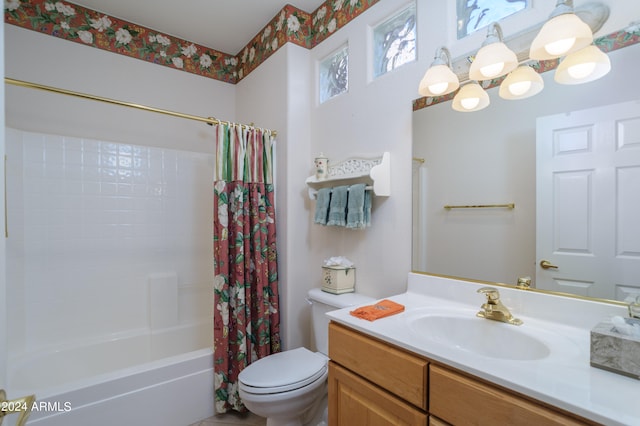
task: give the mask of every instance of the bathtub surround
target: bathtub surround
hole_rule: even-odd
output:
[[[151,274],[148,279],[148,293],[149,307],[149,325],[152,329],[168,327],[172,327],[178,325],[178,307],[175,301],[178,300],[178,278],[175,272],[163,273]]]
[[[213,397],[213,373],[212,350],[208,348],[169,357],[159,354],[160,358],[135,366],[108,372],[51,388],[46,392],[38,393],[38,403],[58,408],[32,412],[29,418],[28,426],[84,426],[142,425],[169,426],[186,425],[214,415],[212,403]],[[59,382],[66,377],[66,370],[54,363],[64,358],[70,364],[86,364],[85,355],[90,354],[92,363],[86,367],[109,366],[123,354],[137,352],[140,335],[123,341],[106,342],[101,346],[85,348],[68,348],[58,354],[53,354],[53,360],[46,354],[38,358],[30,359],[13,372],[17,379],[21,374],[33,377],[39,374]],[[180,329],[163,335],[173,348],[178,342],[171,342],[173,337],[179,337],[183,333]],[[16,387],[15,392],[27,392]],[[186,398],[175,399],[187,394]]]
[[[215,126],[216,156],[213,211],[215,284],[214,299],[214,361],[216,376],[215,385],[215,409],[218,414],[232,410],[247,411],[238,394],[238,374],[251,363],[281,350],[280,333],[280,319],[276,239],[274,171],[273,166],[275,140],[271,132],[256,128],[248,129],[235,125],[219,124]]]
[[[74,381],[111,371],[94,369],[89,358],[71,358],[50,356],[75,347],[80,355],[109,342],[123,344],[136,338],[124,358],[117,356],[101,367],[126,368],[155,359],[155,353],[165,357],[208,347],[212,344],[211,227],[212,204],[211,183],[213,160],[212,155],[7,129],[7,191],[9,234],[7,246],[7,298],[12,301],[7,307],[11,325],[8,329],[9,389],[18,387],[45,396],[48,388],[66,385],[58,380]],[[64,375],[48,382],[47,374],[37,375],[25,383],[18,372],[24,360],[44,359],[51,364],[38,371],[65,371]],[[182,337],[166,342],[161,335],[183,329]]]

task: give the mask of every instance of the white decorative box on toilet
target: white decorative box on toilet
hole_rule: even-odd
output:
[[[330,294],[317,288],[309,291],[308,300],[312,306],[313,339],[317,352],[302,347],[270,355],[255,362],[243,370],[239,376],[239,394],[247,409],[257,415],[267,418],[267,426],[292,426],[311,425],[315,426],[326,425],[327,418],[328,334],[329,318],[325,315],[328,311],[371,303],[374,299],[355,293],[339,294]]]
[[[353,292],[355,291],[355,267],[333,266],[322,266],[322,290],[329,293],[338,294]]]
[[[355,267],[353,262],[343,256],[334,256],[324,260],[322,268],[322,290],[329,293],[338,294],[353,292],[355,291]]]

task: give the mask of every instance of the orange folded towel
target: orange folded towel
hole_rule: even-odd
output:
[[[353,316],[371,321],[399,313],[404,311],[405,307],[402,305],[390,300],[385,299],[373,305],[364,306],[349,312]]]

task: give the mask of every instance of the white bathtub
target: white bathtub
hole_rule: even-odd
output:
[[[14,362],[9,361],[7,394],[11,397],[36,394],[36,410],[30,414],[28,425],[41,426],[126,426],[130,425],[185,426],[214,414],[213,387],[212,323],[174,327],[156,332],[143,331],[105,341],[23,356]],[[8,418],[4,421],[11,426],[13,420]]]

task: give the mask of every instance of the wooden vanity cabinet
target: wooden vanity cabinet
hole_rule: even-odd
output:
[[[427,425],[427,380],[428,362],[424,359],[348,328],[332,322],[329,326],[329,356],[331,360],[329,366],[329,425],[342,426],[373,425]]]
[[[459,425],[592,425],[596,424],[525,397],[417,355],[339,324],[332,322],[329,326],[329,426],[425,425],[434,426]]]
[[[559,426],[582,425],[589,424],[527,399],[525,399],[510,392],[475,379],[470,376],[458,373],[448,368],[431,364],[429,375],[429,412],[440,419],[454,425],[476,424],[481,425],[555,425]]]
[[[427,371],[428,363],[425,359],[341,325],[332,322],[329,327],[329,358],[336,363],[384,389],[393,393],[404,400],[426,411]]]
[[[404,425],[408,426],[427,425],[427,414],[405,402],[401,399],[331,361],[329,367],[329,424],[345,426],[370,425]]]

